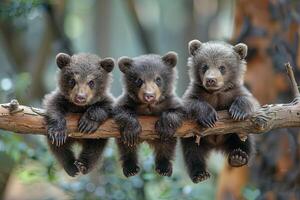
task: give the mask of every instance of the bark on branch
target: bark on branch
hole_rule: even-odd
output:
[[[250,119],[242,121],[236,121],[232,120],[227,111],[218,111],[219,120],[214,128],[204,128],[200,127],[195,123],[191,121],[187,121],[183,123],[182,127],[178,129],[176,136],[181,137],[189,137],[195,135],[203,136],[212,135],[220,135],[234,132],[241,134],[241,137],[245,136],[250,133],[255,134],[260,134],[274,129],[292,127],[300,127],[300,98],[298,88],[290,65],[286,63],[287,74],[291,80],[294,93],[295,96],[294,101],[288,104],[281,104],[265,105],[260,108]],[[22,134],[33,134],[46,135],[46,131],[44,117],[44,111],[41,109],[19,105],[16,100],[14,100],[7,104],[0,104],[0,129],[14,132]],[[113,120],[109,119],[103,124],[99,128],[94,134],[82,134],[77,131],[77,123],[80,115],[73,114],[66,117],[69,135],[70,137],[85,138],[100,138],[119,137],[119,132],[117,126]],[[142,126],[143,131],[140,137],[144,139],[151,139],[159,137],[154,131],[154,125],[157,119],[156,117],[146,116],[140,116],[139,120]]]

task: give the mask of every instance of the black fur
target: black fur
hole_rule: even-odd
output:
[[[120,70],[124,73],[123,76],[124,86],[123,93],[117,101],[114,111],[114,118],[120,128],[121,138],[117,140],[124,175],[127,177],[135,175],[139,172],[137,153],[138,146],[141,141],[138,137],[142,130],[138,120],[138,115],[152,115],[159,116],[159,120],[155,123],[155,130],[160,135],[160,139],[146,141],[154,148],[156,169],[157,173],[164,176],[171,176],[172,172],[172,160],[175,154],[176,140],[174,136],[176,129],[181,126],[183,115],[182,107],[179,99],[175,97],[173,89],[175,78],[175,72],[174,68],[177,61],[177,54],[170,52],[164,56],[154,55],[144,55],[132,59],[127,57],[120,58],[118,62]],[[142,95],[150,89],[155,96],[155,101],[150,103],[143,100]]]
[[[244,73],[246,70],[246,64],[244,59],[247,53],[247,46],[243,44],[232,46],[228,44],[219,42],[213,42],[201,43],[200,41],[194,40],[189,43],[190,57],[188,63],[190,70],[191,81],[189,86],[183,97],[184,106],[188,114],[188,118],[193,119],[200,125],[206,127],[213,127],[218,119],[217,110],[228,110],[233,119],[238,120],[243,120],[249,118],[252,114],[259,106],[259,104],[249,91],[244,87],[243,82]],[[208,136],[201,138],[199,145],[195,143],[195,138],[181,138],[183,150],[183,154],[190,178],[195,183],[205,180],[210,177],[206,169],[206,159],[210,150],[215,149],[224,152],[228,157],[229,164],[234,167],[239,167],[247,164],[253,153],[253,148],[254,142],[250,135],[245,141],[241,141],[239,137],[236,133],[220,136]]]
[[[67,137],[67,129],[65,116],[70,113],[82,113],[78,123],[78,131],[88,134],[93,132],[111,115],[113,100],[107,90],[110,79],[109,73],[114,66],[114,62],[111,58],[101,59],[95,55],[87,54],[79,54],[71,56],[60,53],[56,57],[57,64],[60,69],[58,76],[59,80],[58,87],[55,91],[45,96],[43,104],[46,111],[46,118],[49,148],[68,174],[75,177],[79,172],[85,174],[92,170],[102,153],[107,142],[107,139],[75,139]],[[71,148],[75,141],[82,145],[82,150],[78,158],[76,158]],[[86,100],[79,105],[76,101],[79,94],[85,96]]]

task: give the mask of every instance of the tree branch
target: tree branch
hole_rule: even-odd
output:
[[[181,128],[178,129],[176,136],[181,137],[188,137],[194,135],[206,136],[215,134],[220,135],[234,132],[242,135],[246,135],[250,133],[255,134],[263,133],[277,128],[300,127],[300,104],[298,99],[289,104],[278,104],[261,106],[263,107],[249,119],[244,121],[236,121],[232,120],[227,111],[222,111],[218,112],[219,120],[214,128],[206,128],[198,127],[196,123],[189,121],[184,122]],[[0,129],[23,134],[40,134],[45,135],[46,133],[44,118],[43,119],[44,111],[40,109],[19,105],[17,110],[10,109],[10,104],[0,104]],[[109,119],[103,124],[100,127],[95,133],[86,135],[77,132],[77,123],[80,116],[76,114],[67,116],[67,124],[70,137],[95,138],[100,138],[119,137],[119,132],[117,126],[113,120]],[[140,116],[139,120],[142,125],[143,130],[140,138],[149,139],[157,138],[157,135],[154,131],[154,125],[157,118],[150,116]]]
[[[239,133],[242,140],[244,138],[249,134],[260,134],[275,129],[293,127],[300,127],[300,97],[298,89],[292,69],[290,65],[286,64],[287,73],[291,81],[295,99],[290,104],[280,104],[264,105],[249,119],[242,121],[234,121],[229,115],[227,111],[219,111],[218,113],[219,119],[214,128],[206,128],[200,127],[192,121],[185,121],[181,127],[177,131],[176,136],[181,137],[189,137],[195,135],[199,136],[216,135],[221,135],[231,133]],[[44,110],[36,108],[19,105],[16,100],[12,100],[9,104],[0,104],[0,129],[23,134],[37,134],[46,135],[46,130],[44,118]],[[85,138],[99,138],[120,137],[118,127],[112,119],[108,119],[105,123],[104,122],[94,134],[82,134],[77,131],[77,123],[80,116],[77,113],[66,116],[69,135],[70,137]],[[148,116],[140,116],[139,120],[142,126],[143,131],[140,137],[144,139],[153,139],[158,137],[154,130],[154,125],[158,117]]]

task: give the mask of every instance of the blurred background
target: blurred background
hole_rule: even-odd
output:
[[[136,56],[147,53],[163,54],[170,50],[177,51],[179,55],[177,93],[181,97],[189,81],[187,73],[187,42],[196,38],[202,41],[215,40],[224,40],[233,44],[244,42],[249,46],[248,65],[246,84],[262,104],[273,103],[286,103],[292,100],[289,82],[285,74],[284,63],[289,61],[294,68],[296,79],[300,83],[300,57],[299,53],[300,19],[300,0],[116,0],[67,0],[0,0],[0,102],[5,103],[16,97],[21,104],[40,107],[43,96],[56,87],[56,75],[55,55],[61,51],[71,54],[79,52],[90,52],[105,57]],[[44,137],[13,134],[0,130],[0,199],[10,200],[61,199],[148,199],[201,199],[205,200],[220,199],[289,199],[293,200],[300,199],[300,142],[299,129],[280,129],[257,137],[257,155],[250,167],[233,169],[226,165],[226,161],[221,155],[213,153],[209,160],[209,170],[212,174],[211,178],[203,183],[193,184],[186,174],[181,153],[178,148],[173,176],[169,178],[161,178],[154,173],[152,152],[147,145],[143,145],[140,151],[140,162],[143,171],[137,176],[127,179],[122,174],[113,140],[106,149],[103,160],[90,175],[69,178],[49,153]],[[111,92],[117,97],[121,92],[120,73],[117,66],[113,72],[114,80]]]

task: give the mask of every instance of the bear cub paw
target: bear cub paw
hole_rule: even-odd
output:
[[[140,167],[138,165],[134,164],[127,164],[123,166],[123,173],[125,177],[128,177],[136,175],[140,170]]]
[[[206,114],[201,114],[197,119],[197,123],[206,128],[210,128],[214,127],[216,122],[217,122],[218,118],[216,110],[214,108],[207,106],[206,106],[201,109],[203,109],[203,113],[205,113]]]
[[[99,122],[97,122],[88,118],[85,114],[80,118],[80,119],[78,123],[78,130],[82,133],[86,133],[90,134],[94,132],[98,129],[99,125],[100,125]]]
[[[139,142],[139,135],[142,129],[140,125],[137,123],[131,123],[126,126],[122,132],[121,130],[121,139],[123,143],[129,145],[127,146],[132,147],[138,144]]]
[[[78,169],[74,164],[75,163],[70,163],[66,166],[64,166],[64,168],[66,172],[69,176],[74,177],[78,175],[79,174],[79,170]]]
[[[251,112],[250,108],[248,108],[245,106],[241,105],[241,103],[237,101],[235,101],[231,106],[229,110],[230,116],[231,114],[232,119],[237,120],[243,120],[247,119],[251,116],[252,112]]]
[[[57,145],[55,146],[59,146],[63,145],[66,141],[68,135],[67,134],[67,130],[66,132],[67,128],[64,126],[54,126],[49,125],[48,129],[47,133],[48,131],[48,136],[51,141],[51,143]]]
[[[201,171],[203,172],[198,173],[193,176],[192,175],[192,179],[193,183],[198,183],[206,180],[210,178],[210,173],[206,171]]]
[[[228,161],[231,166],[234,167],[240,167],[247,164],[248,162],[249,157],[248,154],[240,149],[236,149],[232,151],[229,155]]]
[[[157,121],[155,125],[155,129],[158,134],[159,134],[160,138],[160,139],[164,141],[169,139],[173,137],[176,131],[176,128],[172,127],[172,125],[170,124],[166,124],[164,120],[165,119],[161,119]]]
[[[78,171],[82,173],[82,174],[86,174],[88,171],[88,169],[85,165],[85,164],[77,160],[77,161],[74,162],[74,165],[77,167]]]
[[[161,162],[157,163],[155,170],[158,174],[162,176],[166,176],[170,177],[172,174],[172,163],[168,161],[164,161],[166,162]]]

